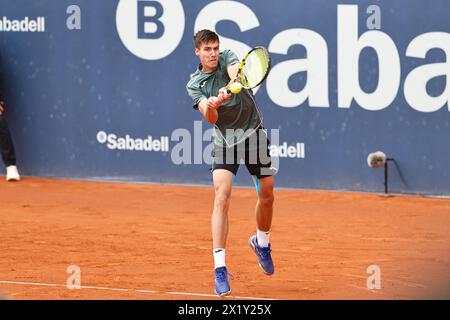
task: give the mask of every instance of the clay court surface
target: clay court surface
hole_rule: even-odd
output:
[[[211,249],[210,216],[213,200],[213,189],[209,187],[91,182],[56,179],[24,178],[20,183],[7,183],[2,176],[0,183],[0,291],[14,299],[216,299],[213,290],[213,262]],[[275,212],[271,239],[276,270],[272,278],[263,274],[247,244],[248,237],[255,232],[254,210],[256,195],[253,189],[233,189],[230,213],[230,232],[227,247],[227,266],[233,275],[231,299],[450,299],[450,200],[410,196],[386,197],[374,194],[310,191],[276,190]],[[378,265],[381,271],[381,290],[367,289],[367,267]],[[65,286],[69,275],[66,271],[71,264],[81,269],[81,289],[70,290]]]

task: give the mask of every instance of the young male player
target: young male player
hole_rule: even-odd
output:
[[[232,188],[232,178],[238,171],[240,160],[244,160],[246,167],[254,179],[258,194],[258,198],[256,206],[256,222],[257,226],[256,235],[250,236],[249,245],[256,254],[259,264],[265,274],[270,275],[274,273],[274,267],[271,255],[271,249],[269,238],[272,221],[274,197],[273,191],[275,170],[271,166],[269,147],[269,143],[252,91],[243,89],[239,94],[232,95],[227,93],[227,88],[234,82],[239,66],[239,60],[231,50],[219,51],[219,39],[217,34],[209,30],[201,30],[194,35],[195,53],[200,61],[199,67],[192,75],[186,87],[189,94],[194,101],[194,108],[198,109],[209,123],[214,124],[214,145],[212,170],[215,198],[212,219],[213,254],[215,267],[215,291],[217,295],[222,296],[230,294],[231,290],[228,280],[228,274],[225,261],[225,251],[228,232],[228,212]]]

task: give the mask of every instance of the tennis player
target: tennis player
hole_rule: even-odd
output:
[[[227,94],[227,89],[235,80],[239,66],[239,61],[235,53],[229,50],[219,51],[220,44],[218,35],[214,32],[209,30],[201,30],[194,35],[195,53],[200,61],[199,67],[192,75],[186,87],[189,95],[194,101],[194,108],[199,110],[207,121],[215,127],[213,138],[214,142],[213,161],[211,170],[215,192],[215,198],[212,216],[212,229],[213,251],[215,270],[215,291],[218,296],[225,296],[231,292],[225,260],[227,235],[229,230],[228,217],[233,177],[237,173],[241,160],[244,162],[255,183],[258,196],[256,207],[256,234],[251,236],[249,240],[249,245],[256,255],[259,264],[265,274],[270,275],[274,273],[274,267],[271,255],[271,247],[269,239],[272,222],[274,195],[273,191],[275,170],[271,165],[268,136],[262,125],[262,118],[256,104],[252,91],[244,89],[238,94]]]

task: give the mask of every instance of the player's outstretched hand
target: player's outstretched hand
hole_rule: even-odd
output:
[[[219,95],[218,97],[223,99],[223,101],[222,103],[229,101],[231,99],[232,93],[228,93],[228,86],[224,87],[219,90]]]
[[[222,91],[221,93],[220,91],[218,97],[213,96],[211,97],[207,100],[207,104],[208,108],[214,109],[218,109],[222,104],[230,100],[231,95],[227,93],[225,92],[227,91]]]
[[[227,87],[224,87],[219,90],[218,99],[218,103],[221,105],[226,102],[230,100],[231,98],[231,94],[227,92]]]
[[[208,97],[207,103],[207,107],[211,109],[217,109],[219,108],[221,104],[218,98],[218,97],[213,96],[209,98]]]

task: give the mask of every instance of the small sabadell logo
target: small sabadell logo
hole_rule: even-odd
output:
[[[35,19],[30,19],[28,16],[21,20],[11,20],[4,16],[0,20],[0,32],[45,32],[45,17],[38,17]]]

